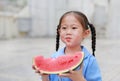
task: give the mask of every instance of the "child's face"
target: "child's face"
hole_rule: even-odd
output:
[[[62,19],[61,26],[59,32],[60,33],[60,37],[62,41],[63,42],[67,45],[66,46],[72,47],[76,46],[80,46],[82,40],[87,36],[88,32],[88,30],[84,30],[81,23],[75,18],[73,14],[70,14],[66,16]]]

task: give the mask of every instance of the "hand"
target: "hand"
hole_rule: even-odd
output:
[[[37,73],[42,77],[42,81],[49,81],[48,75],[49,76],[48,74],[45,74],[41,72],[33,65],[32,64],[32,68],[36,71],[34,72]]]
[[[74,70],[76,71],[70,70],[69,73],[60,74],[58,75],[64,77],[68,77],[73,81],[86,81],[86,80],[83,75],[82,72],[82,67],[83,69],[82,64],[80,70]]]

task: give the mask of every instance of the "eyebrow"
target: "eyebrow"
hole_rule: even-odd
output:
[[[81,26],[77,24],[73,24],[70,26],[75,26],[73,25],[77,26]],[[64,25],[60,25],[63,26],[68,26],[66,24],[62,24]]]

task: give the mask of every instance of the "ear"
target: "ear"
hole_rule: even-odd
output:
[[[84,34],[83,38],[85,38],[89,36],[90,32],[90,30],[88,29],[84,31]]]

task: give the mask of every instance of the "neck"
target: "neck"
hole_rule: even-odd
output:
[[[65,54],[74,54],[76,52],[80,52],[81,51],[81,47],[79,46],[75,47],[66,47],[65,50]]]

